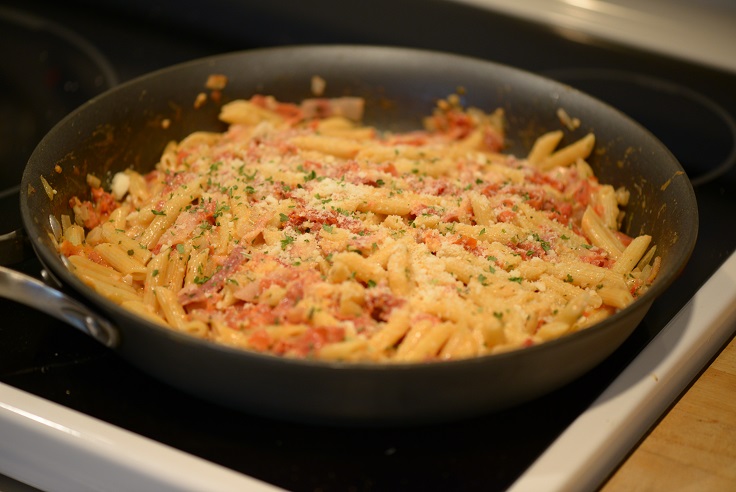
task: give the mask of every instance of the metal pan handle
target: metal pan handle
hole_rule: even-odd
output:
[[[80,302],[32,277],[16,271],[0,266],[0,296],[20,303],[43,312],[71,325],[108,347],[115,347],[119,344],[120,338],[118,330],[109,322],[92,311]]]

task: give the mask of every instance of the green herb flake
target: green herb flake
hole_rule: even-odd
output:
[[[281,249],[284,250],[288,247],[288,245],[293,243],[295,240],[295,238],[291,236],[286,236],[285,239],[281,240]]]

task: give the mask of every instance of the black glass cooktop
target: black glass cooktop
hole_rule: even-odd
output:
[[[497,490],[507,488],[659,331],[736,248],[736,235],[723,232],[736,230],[736,179],[735,158],[736,76],[692,64],[641,53],[593,40],[575,41],[538,26],[446,2],[374,2],[347,16],[344,4],[318,1],[289,9],[284,2],[136,2],[74,2],[62,4],[33,1],[5,3],[23,13],[51,20],[87,40],[106,60],[91,79],[101,81],[92,91],[104,89],[105,81],[124,80],[167,65],[207,55],[262,46],[304,43],[354,43],[393,44],[458,52],[513,65],[561,80],[606,100],[645,125],[673,150],[695,184],[701,223],[699,241],[690,264],[669,291],[658,300],[633,336],[603,364],[576,382],[539,400],[502,412],[459,422],[408,428],[350,429],[290,424],[220,408],[159,383],[87,337],[46,316],[6,300],[0,300],[0,381],[289,490]],[[17,226],[17,196],[13,195],[19,174],[12,168],[0,175],[1,234]],[[6,126],[10,109],[32,122],[64,116],[44,114],[51,102],[39,108],[14,97],[10,105],[3,97],[0,117]],[[67,110],[82,102],[74,95],[50,90],[44,97],[59,98]],[[29,258],[13,267],[39,277],[40,264]],[[4,164],[22,169],[26,145]]]

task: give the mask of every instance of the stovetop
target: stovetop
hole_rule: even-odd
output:
[[[644,124],[672,150],[694,182],[700,217],[699,243],[684,273],[658,301],[628,341],[599,367],[561,390],[527,404],[478,418],[430,426],[402,428],[354,429],[298,425],[243,414],[193,398],[154,380],[84,335],[44,315],[9,301],[0,300],[4,321],[0,326],[0,381],[11,386],[220,465],[289,490],[496,490],[508,488],[635,358],[736,249],[736,235],[723,232],[736,230],[736,95],[736,75],[676,59],[643,53],[588,36],[578,40],[542,26],[468,6],[434,1],[362,4],[349,13],[333,2],[317,2],[312,9],[286,7],[279,2],[160,2],[155,5],[136,1],[47,3],[34,0],[8,3],[14,9],[55,22],[85,38],[108,62],[119,82],[171,64],[216,53],[266,46],[305,43],[353,43],[394,44],[462,53],[509,64],[561,80],[608,101]],[[17,197],[13,193],[13,172],[0,183],[0,207],[5,213],[0,234],[17,227]],[[12,267],[39,277],[40,263],[31,258]]]

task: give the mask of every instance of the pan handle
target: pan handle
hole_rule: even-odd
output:
[[[32,277],[16,271],[0,266],[0,296],[20,303],[43,312],[69,324],[95,339],[104,345],[112,348],[118,346],[120,339],[119,332],[113,325],[78,301]]]

